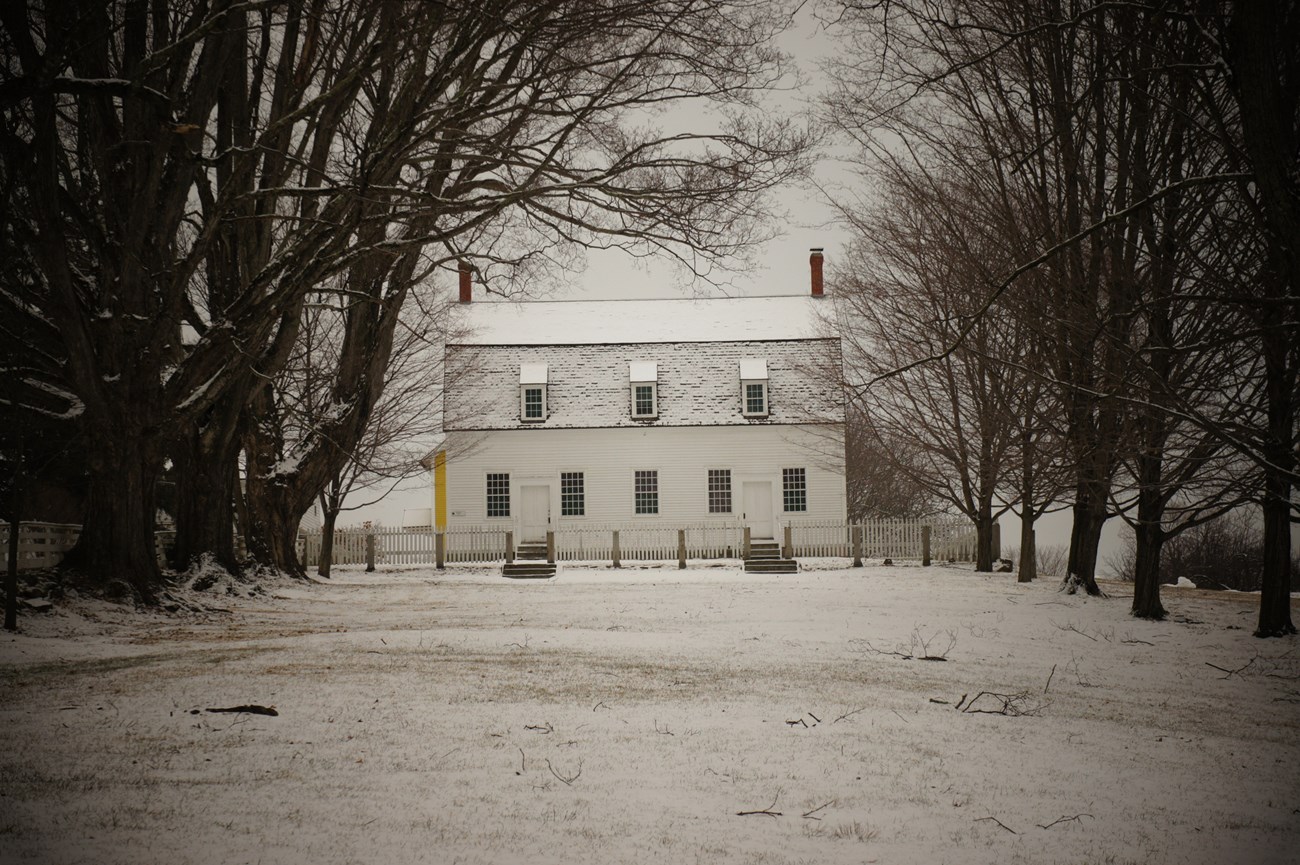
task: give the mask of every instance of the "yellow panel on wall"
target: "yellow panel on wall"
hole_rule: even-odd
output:
[[[435,505],[435,524],[438,530],[445,530],[447,523],[446,455],[446,450],[440,450],[435,454],[434,463]]]

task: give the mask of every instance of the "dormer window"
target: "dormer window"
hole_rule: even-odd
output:
[[[657,362],[632,362],[629,366],[629,378],[631,405],[631,415],[633,419],[650,420],[657,418],[658,414],[657,393]]]
[[[520,419],[525,422],[541,422],[547,419],[547,396],[548,374],[547,364],[522,364],[520,370]]]
[[[739,367],[741,406],[743,417],[766,417],[769,413],[768,386],[768,371],[765,359],[748,358],[740,361]]]

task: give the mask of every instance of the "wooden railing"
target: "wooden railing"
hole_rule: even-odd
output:
[[[18,569],[25,570],[55,567],[61,562],[64,554],[74,546],[81,530],[80,524],[64,524],[37,522],[22,522],[19,529]],[[0,525],[0,556],[7,556],[9,533],[9,525]]]

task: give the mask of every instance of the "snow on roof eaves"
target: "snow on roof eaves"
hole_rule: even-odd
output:
[[[832,314],[827,299],[804,296],[577,301],[479,302],[456,306],[461,324],[470,329],[470,335],[459,342],[466,345],[575,345],[712,342],[719,341],[759,341],[824,338],[829,335],[821,316]]]
[[[696,426],[821,423],[843,421],[842,395],[838,386],[839,345],[837,340],[671,344],[495,346],[466,346],[449,348],[446,384],[447,430],[563,429],[650,426]],[[739,364],[744,357],[765,359],[769,378],[769,414],[761,418],[745,418],[741,412]],[[522,364],[546,363],[548,368],[547,418],[542,422],[523,423],[519,416],[519,371]],[[629,367],[632,362],[657,364],[657,419],[637,421],[630,416]]]

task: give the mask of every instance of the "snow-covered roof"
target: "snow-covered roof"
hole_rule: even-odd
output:
[[[838,339],[807,340],[585,345],[452,346],[447,354],[445,427],[449,430],[482,430],[657,426],[699,426],[814,423],[843,420]],[[523,422],[520,418],[519,383],[521,366],[542,363],[548,367],[547,416],[542,422]],[[763,360],[768,378],[768,414],[758,419],[743,416],[739,372],[742,359]],[[654,420],[632,419],[630,411],[630,368],[632,364],[655,364],[658,414]]]
[[[607,344],[803,339],[826,336],[818,313],[829,314],[828,299],[801,295],[795,296],[692,299],[655,299],[576,301],[476,302],[457,306],[460,322],[469,327],[471,334],[460,343],[479,345]]]

